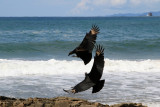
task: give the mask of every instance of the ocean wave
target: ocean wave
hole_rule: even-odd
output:
[[[65,60],[58,60],[54,59],[46,60],[33,61],[25,60],[14,60],[0,59],[0,77],[9,76],[31,75],[56,75],[75,74],[83,74],[86,72],[90,72],[91,68],[93,64],[93,59],[86,67],[82,61],[73,60],[69,61]],[[104,73],[111,72],[159,72],[160,70],[160,60],[139,60],[135,61],[129,60],[111,60],[106,58],[105,61]]]
[[[67,57],[68,52],[72,50],[81,43],[79,42],[81,41],[45,41],[41,42],[35,42],[15,43],[0,43],[0,58],[2,59],[7,58],[31,58],[35,57],[40,58],[45,58],[49,56],[50,56],[49,59],[54,58],[59,58],[63,57],[63,58]],[[102,44],[105,49],[104,55],[105,53],[105,58],[120,59],[160,59],[159,53],[160,51],[159,46],[160,48],[160,44],[158,40],[135,40],[131,41],[97,41],[97,44]]]

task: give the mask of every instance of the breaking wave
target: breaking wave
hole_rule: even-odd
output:
[[[55,60],[57,59],[43,60],[34,61],[26,60],[14,60],[0,59],[0,77],[9,76],[31,75],[56,75],[75,74],[83,74],[86,72],[90,72],[91,68],[93,64],[93,59],[86,67],[82,61],[74,60],[69,61],[65,60]],[[160,60],[133,60],[135,61],[129,60],[111,60],[106,58],[105,61],[104,73],[109,72],[159,72],[160,70]]]

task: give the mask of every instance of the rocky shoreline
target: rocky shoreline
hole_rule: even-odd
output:
[[[125,103],[112,105],[108,106],[110,105],[104,105],[97,102],[89,102],[86,100],[77,98],[65,97],[48,98],[35,98],[21,99],[11,98],[3,96],[0,96],[0,107],[148,107],[146,106],[145,106],[140,103]]]

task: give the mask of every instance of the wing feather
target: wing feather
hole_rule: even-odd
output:
[[[76,93],[87,90],[88,89],[94,86],[95,85],[91,80],[87,74],[85,78],[85,79],[74,87],[73,89],[77,92]]]
[[[77,56],[77,57],[81,58],[84,62],[85,65],[89,63],[92,57],[92,52],[96,42],[97,35],[99,32],[100,31],[98,26],[94,25],[93,25],[89,33],[86,33],[86,35],[83,40],[78,47],[76,47],[73,51],[69,52],[68,56],[72,54],[76,54]]]
[[[90,79],[94,82],[95,82],[99,81],[102,76],[103,72],[104,64],[105,63],[104,60],[104,55],[103,51],[104,53],[104,48],[102,46],[98,45],[96,47],[96,54],[94,58],[94,62],[90,73],[88,74]]]
[[[89,33],[86,33],[86,34],[83,40],[79,46],[81,48],[85,48],[83,49],[90,51],[88,52],[92,52],[92,51],[94,47],[94,45],[96,41],[97,35],[99,32],[100,31],[98,26],[94,25],[93,25]]]

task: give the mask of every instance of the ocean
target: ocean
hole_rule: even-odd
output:
[[[80,98],[86,99],[90,101],[95,101],[106,104],[113,104],[125,102],[133,102],[142,103],[151,107],[160,107],[160,90],[159,92],[160,84],[160,17],[0,17],[0,90],[0,96],[14,97],[19,98],[40,97],[45,98],[43,97],[49,98],[61,96]],[[85,65],[80,59],[68,56],[68,53],[81,43],[85,35],[91,28],[94,23],[100,28],[100,32],[97,36],[96,44],[102,44],[105,49],[104,53],[105,61],[105,65],[102,78],[106,80],[104,87],[100,92],[93,94],[91,93],[92,89],[76,94],[69,94],[64,92],[63,89],[69,89],[84,79],[85,72],[90,72],[93,64],[93,58],[89,64]],[[95,48],[93,51],[93,57],[95,54]]]

